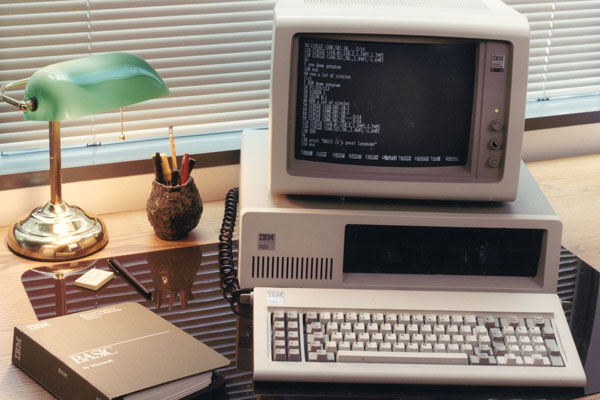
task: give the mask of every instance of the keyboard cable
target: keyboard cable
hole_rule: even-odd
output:
[[[240,302],[246,302],[253,291],[250,289],[241,289],[237,277],[237,270],[235,266],[232,245],[232,239],[235,227],[237,214],[237,208],[239,196],[239,188],[236,187],[229,190],[226,196],[224,214],[223,220],[219,235],[218,256],[220,279],[220,286],[223,292],[223,296],[230,304],[231,309],[236,315],[239,314],[239,306]]]

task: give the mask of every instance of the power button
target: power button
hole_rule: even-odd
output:
[[[494,168],[498,167],[500,162],[499,158],[495,157],[490,157],[488,160],[488,165],[493,168]]]
[[[502,121],[498,120],[493,120],[491,124],[492,129],[495,131],[500,131],[503,129],[503,125]]]

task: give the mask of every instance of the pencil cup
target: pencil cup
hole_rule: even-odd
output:
[[[166,240],[177,240],[183,238],[192,230],[196,227],[199,222],[203,209],[203,204],[197,188],[192,177],[190,177],[184,185],[172,186],[165,185],[160,183],[155,180],[152,183],[152,189],[146,204],[147,215],[150,223],[153,227],[156,235],[160,238]]]

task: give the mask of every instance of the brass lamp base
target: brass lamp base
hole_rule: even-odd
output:
[[[31,213],[28,218],[14,224],[8,235],[8,246],[14,252],[25,257],[37,260],[52,261],[64,261],[84,257],[100,250],[108,243],[108,237],[105,225],[100,218],[88,215],[81,208],[62,202],[56,203],[48,202],[44,207],[35,209]]]

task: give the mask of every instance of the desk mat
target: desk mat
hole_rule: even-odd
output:
[[[588,385],[584,390],[526,388],[401,385],[312,384],[290,383],[253,383],[251,373],[251,318],[239,318],[238,322],[228,303],[223,297],[219,282],[218,259],[218,246],[212,244],[115,257],[139,281],[152,292],[153,298],[149,302],[123,278],[115,274],[114,279],[98,291],[87,290],[74,285],[74,281],[91,268],[111,270],[106,258],[43,266],[26,271],[22,276],[22,282],[38,320],[127,301],[138,302],[218,351],[232,362],[229,366],[218,371],[226,378],[226,390],[230,399],[273,398],[302,398],[311,397],[342,398],[479,399],[495,398],[500,399],[535,399],[548,398],[569,399],[600,392],[600,303],[599,290],[600,274],[566,250],[562,251],[558,288],[558,293],[565,306],[567,318],[588,377]],[[244,358],[243,370],[236,367],[236,339],[239,335],[237,362]],[[234,256],[237,256],[237,243],[234,241]],[[245,315],[251,316],[251,310],[245,309]]]
[[[236,318],[223,296],[219,283],[218,260],[218,247],[214,244],[114,257],[143,285],[152,292],[152,300],[148,301],[124,278],[116,274],[112,280],[96,292],[75,285],[73,281],[92,268],[113,271],[105,258],[38,267],[25,272],[21,279],[36,315],[39,320],[123,302],[138,302],[219,352],[231,361],[230,366],[217,370],[226,380],[225,389],[230,399],[253,398],[251,373],[237,369],[235,361],[236,345]]]

